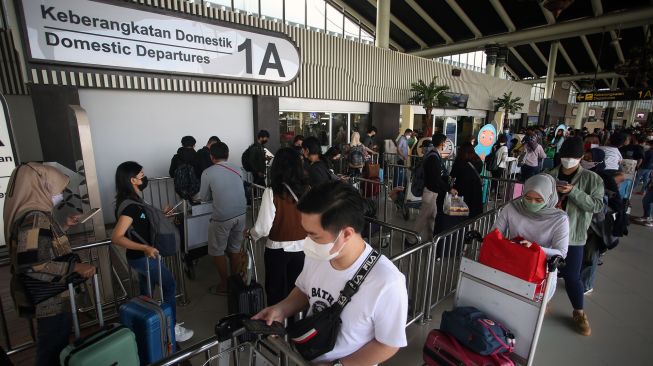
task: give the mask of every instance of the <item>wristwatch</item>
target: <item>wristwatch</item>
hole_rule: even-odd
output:
[[[338,359],[339,360],[335,360],[332,365],[333,366],[344,366],[342,362]]]

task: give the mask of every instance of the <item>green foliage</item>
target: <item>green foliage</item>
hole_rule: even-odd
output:
[[[422,105],[429,115],[431,110],[435,107],[441,107],[447,104],[449,98],[443,93],[451,88],[447,85],[436,85],[437,76],[434,76],[431,82],[427,84],[421,79],[417,82],[411,84],[411,92],[413,92],[413,96],[409,99],[409,103]]]
[[[499,111],[499,109],[504,109],[506,114],[513,114],[519,112],[523,108],[524,104],[520,102],[521,98],[520,97],[512,98],[512,92],[507,93],[509,94],[504,93],[502,97],[496,99],[494,102],[495,111]]]

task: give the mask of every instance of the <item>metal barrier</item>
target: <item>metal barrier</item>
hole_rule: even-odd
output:
[[[377,215],[380,214],[383,221],[387,220],[389,196],[389,190],[387,185],[380,181],[358,177],[354,177],[350,180],[352,185],[357,188],[362,196],[375,202],[377,209]]]
[[[464,256],[476,260],[480,246],[479,242],[466,247],[464,241],[465,234],[470,231],[477,231],[484,235],[490,232],[503,205],[474,218],[470,219],[459,225],[434,237],[432,243],[431,261],[432,267],[428,270],[429,278],[425,281],[423,291],[426,295],[423,321],[431,321],[431,310],[454,292],[457,283],[461,257]]]
[[[174,207],[181,199],[176,193],[174,187],[174,178],[168,177],[158,177],[154,178],[149,178],[147,188],[141,193],[144,201],[161,210],[167,206]]]
[[[520,194],[516,194],[515,187],[522,184],[522,183],[516,180],[509,179],[488,177],[482,176],[482,186],[484,190],[487,190],[487,197],[485,204],[486,211],[492,210],[504,205],[510,201],[522,195]]]
[[[422,244],[422,238],[417,232],[384,222],[384,221],[366,217],[366,226],[362,234],[363,238],[367,240],[370,245],[389,258],[399,254],[406,250],[406,244],[411,243],[417,245]]]

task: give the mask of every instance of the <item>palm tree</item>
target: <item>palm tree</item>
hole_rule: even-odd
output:
[[[436,85],[437,76],[434,76],[431,82],[427,84],[421,79],[417,82],[411,84],[411,90],[414,94],[408,101],[414,104],[421,104],[427,113],[423,119],[423,124],[422,129],[425,134],[432,121],[432,109],[435,107],[443,107],[448,101],[450,98],[443,93],[451,88],[447,85]]]
[[[508,115],[513,114],[521,110],[524,105],[525,104],[520,102],[521,98],[520,97],[512,98],[512,92],[504,93],[502,97],[496,99],[494,102],[495,111],[499,111],[499,109],[504,109],[504,120],[503,127],[507,126],[508,120]]]

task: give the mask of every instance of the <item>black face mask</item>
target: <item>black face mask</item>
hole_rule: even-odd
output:
[[[142,182],[138,187],[140,191],[144,191],[148,185],[149,181],[147,176],[143,176],[141,179],[141,183]]]

